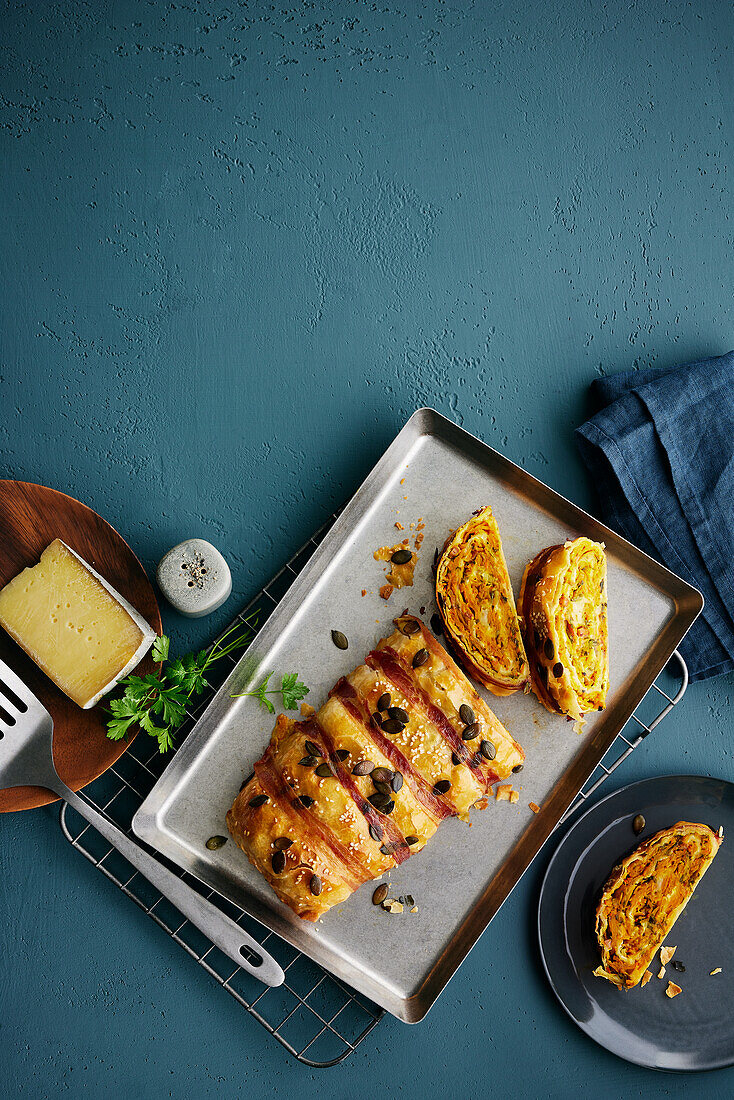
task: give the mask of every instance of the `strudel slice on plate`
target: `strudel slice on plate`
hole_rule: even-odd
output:
[[[613,870],[604,888],[596,913],[596,932],[602,962],[594,971],[595,975],[606,979],[624,990],[638,984],[717,853],[722,838],[705,824],[679,822],[673,826],[656,833],[639,846]]]

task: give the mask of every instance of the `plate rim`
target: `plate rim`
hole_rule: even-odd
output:
[[[621,794],[636,787],[666,780],[704,780],[708,782],[723,783],[734,790],[734,782],[720,777],[688,773],[667,773],[632,781],[606,794],[584,810],[572,823],[556,845],[543,876],[538,895],[536,920],[539,953],[547,982],[556,999],[568,1017],[589,1039],[608,1052],[626,1062],[662,1073],[702,1073],[731,1068],[734,1064],[734,1053],[730,1060],[705,1066],[687,1067],[673,1067],[654,1065],[647,1061],[623,1054],[607,1045],[594,1035],[574,1015],[563,999],[550,972],[544,949],[541,923],[542,917],[542,903],[553,867],[562,849],[577,827],[592,813]],[[562,923],[565,929],[565,916]]]

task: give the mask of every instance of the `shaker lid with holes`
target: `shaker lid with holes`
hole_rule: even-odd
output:
[[[232,588],[231,572],[223,556],[211,543],[199,538],[192,538],[179,543],[166,553],[159,563],[157,569],[158,586],[165,597],[179,613],[189,617],[201,617],[209,614],[221,606],[230,595]]]

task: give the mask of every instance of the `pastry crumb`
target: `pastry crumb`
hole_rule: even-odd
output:
[[[392,913],[402,913],[404,909],[404,905],[397,900],[388,898],[382,904],[382,908],[386,911]]]
[[[315,714],[316,712],[315,708],[306,702],[301,703],[300,711],[301,715],[305,717],[309,717]]]
[[[411,914],[412,913],[417,913],[418,911],[418,909],[417,904],[410,909]]]
[[[677,946],[671,946],[669,947],[661,947],[660,952],[660,961],[663,966],[667,965],[673,957],[677,949]]]
[[[682,988],[670,980],[665,991],[666,995],[670,998],[677,996],[678,994],[682,992]]]
[[[666,971],[666,970],[665,966],[661,966],[661,967],[657,975],[658,979],[663,979],[665,975]]]
[[[721,967],[717,967],[711,971],[710,972],[710,976],[713,976],[722,972],[722,968]]]
[[[400,530],[404,530],[404,525],[398,521],[396,521],[394,525],[396,529]]]
[[[512,784],[501,784],[496,788],[495,795],[496,802],[501,800],[510,801],[510,797],[512,792]]]
[[[652,978],[652,973],[650,970],[646,970],[643,975],[641,981],[641,987],[644,987]]]
[[[482,810],[486,809],[489,803],[487,798],[482,797],[473,804],[476,809]]]
[[[367,590],[363,588],[361,591],[361,594],[363,598],[366,595],[367,591]]]
[[[394,587],[390,584],[386,584],[380,587],[379,592],[380,597],[384,600],[388,600],[392,593]]]
[[[535,815],[539,812],[540,808],[536,803],[531,801],[528,805],[531,810]]]
[[[509,800],[511,804],[517,803],[519,800],[519,792],[511,789],[509,796]]]

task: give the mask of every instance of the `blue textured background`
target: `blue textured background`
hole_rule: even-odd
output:
[[[207,638],[354,488],[414,407],[432,404],[583,505],[594,502],[574,450],[571,430],[585,417],[587,384],[598,374],[722,353],[732,347],[732,8],[728,2],[390,3],[117,2],[9,3],[2,17],[0,475],[47,483],[85,500],[118,527],[151,569],[168,546],[191,533],[212,539],[232,562],[236,595],[214,618],[194,624],[163,613],[177,649]],[[421,1026],[411,1029],[388,1018],[342,1068],[314,1073],[296,1064],[141,914],[64,844],[52,809],[0,818],[0,1058],[4,1090],[20,1097],[182,1097],[395,1095],[620,1096],[718,1095],[734,1088],[734,1070],[687,1079],[635,1069],[594,1046],[567,1020],[541,978],[533,929],[541,857]],[[734,779],[730,701],[734,679],[691,687],[684,704],[626,766],[620,780],[690,769]]]

